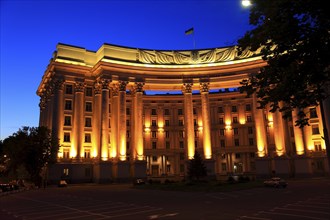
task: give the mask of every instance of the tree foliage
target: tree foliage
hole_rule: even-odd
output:
[[[203,177],[207,176],[207,170],[202,158],[200,154],[195,150],[194,158],[189,161],[188,168],[188,178],[191,180],[196,180],[198,181]]]
[[[329,96],[329,92],[330,50],[329,46],[330,40],[330,9],[327,5],[327,1],[321,0],[254,0],[250,12],[250,23],[254,28],[246,33],[238,42],[239,51],[249,48],[253,51],[259,48],[263,48],[261,51],[262,56],[268,65],[261,69],[259,73],[254,74],[241,82],[241,92],[245,92],[249,95],[256,93],[261,109],[269,105],[272,113],[278,110],[282,112],[285,117],[290,117],[293,109],[298,109],[299,120],[296,121],[296,125],[302,127],[309,124],[309,113],[306,109],[311,106],[316,106]]]
[[[24,168],[29,175],[31,180],[37,184],[39,184],[41,179],[40,174],[43,167],[56,161],[56,158],[59,147],[58,139],[52,137],[51,133],[49,129],[45,127],[23,127],[22,129],[7,138],[3,140],[3,155],[6,155],[6,172],[13,174],[14,177],[19,178],[18,174],[20,169]]]

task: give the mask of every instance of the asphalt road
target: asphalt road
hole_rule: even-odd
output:
[[[330,220],[330,178],[321,178],[319,179],[299,180],[289,181],[289,185],[286,189],[266,188],[259,188],[230,192],[182,192],[134,189],[129,185],[72,185],[65,188],[50,187],[46,189],[33,190],[9,194],[0,197],[0,220],[20,219],[33,220],[37,219],[44,220],[61,219],[59,220],[125,219],[144,220],[153,219],[176,220],[241,220],[245,219],[266,220],[299,220]]]

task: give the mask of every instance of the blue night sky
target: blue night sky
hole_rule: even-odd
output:
[[[35,94],[43,74],[58,43],[63,43],[86,48],[95,51],[105,43],[137,48],[152,49],[180,50],[193,49],[193,36],[196,43],[196,49],[222,47],[235,45],[237,40],[249,29],[249,9],[241,7],[241,0],[197,0],[193,1],[187,0],[123,0],[119,1],[111,0],[56,0],[52,1],[40,0],[0,0],[1,8],[0,65],[1,81],[0,96],[0,139],[2,140],[17,131],[23,126],[38,126],[39,120],[39,97]],[[184,35],[184,31],[194,26],[194,35]]]

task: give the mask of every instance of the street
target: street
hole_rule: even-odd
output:
[[[257,220],[264,219],[286,219],[290,220],[297,219],[311,219],[326,220],[330,219],[330,178],[325,178],[304,180],[290,180],[288,188],[282,189],[265,187],[229,192],[182,192],[134,189],[129,184],[107,185],[88,184],[84,185],[70,185],[64,188],[53,187],[10,194],[0,197],[0,219],[4,220],[19,219],[37,219],[46,220],[59,219],[64,220],[79,219],[133,219],[137,220],[156,219],[172,220],[185,219],[211,220],[215,219],[234,220],[253,219]]]

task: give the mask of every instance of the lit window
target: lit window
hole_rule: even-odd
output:
[[[156,120],[152,120],[152,126],[157,126]]]
[[[156,131],[152,131],[152,138],[157,138],[157,132]]]
[[[237,107],[236,106],[232,106],[232,112],[237,112]]]
[[[168,138],[169,138],[170,134],[169,131],[165,131],[165,137]]]
[[[317,118],[318,117],[317,114],[316,108],[310,108],[310,118]]]
[[[90,158],[90,150],[88,149],[87,148],[84,152],[84,156],[87,160],[88,159]]]
[[[178,120],[179,126],[183,126],[183,120],[179,120],[179,122]]]
[[[219,124],[224,124],[224,121],[222,117],[220,118],[219,119]]]
[[[157,113],[156,109],[152,109],[151,114],[152,115],[157,115]]]
[[[65,142],[70,142],[70,133],[64,133],[64,139],[63,137],[64,141]]]
[[[238,121],[237,117],[233,117],[233,123],[238,123]]]
[[[71,85],[66,85],[65,88],[65,93],[68,94],[72,94],[73,90],[73,86]]]
[[[220,129],[220,136],[224,136],[225,134],[225,129]]]
[[[248,122],[252,122],[252,118],[249,114],[246,118],[247,123]]]

